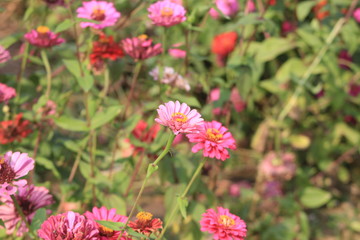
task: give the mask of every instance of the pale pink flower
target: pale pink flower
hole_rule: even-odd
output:
[[[59,34],[54,34],[56,33],[51,32],[49,28],[45,26],[38,26],[36,30],[32,30],[24,35],[24,38],[31,44],[38,47],[43,48],[49,48],[53,46],[61,44],[62,43],[66,41],[64,39],[59,37]]]
[[[239,7],[238,0],[216,0],[215,3],[218,9],[226,16],[230,17],[236,15],[239,10]],[[215,19],[218,19],[220,15],[214,8],[211,8],[209,11],[210,16]]]
[[[186,12],[185,8],[181,5],[176,3],[174,3],[168,0],[163,0],[165,1],[159,1],[151,5],[148,9],[149,14],[148,16],[152,21],[154,25],[169,27],[180,23],[185,21],[186,19]]]
[[[278,181],[267,181],[266,183],[265,181],[262,191],[262,195],[265,199],[270,198],[278,197],[283,195],[282,188],[282,183]]]
[[[275,180],[290,180],[294,175],[296,170],[295,155],[292,153],[286,152],[288,153],[283,153],[275,154],[277,153],[272,151],[266,154],[259,167],[259,172],[260,170],[262,174],[265,179],[270,181]]]
[[[246,107],[246,103],[242,98],[237,88],[235,87],[231,90],[230,99],[230,100],[233,105],[236,112],[242,112]]]
[[[4,84],[0,83],[0,103],[4,102],[7,103],[8,101],[16,96],[16,92],[15,89]]]
[[[189,106],[185,103],[180,104],[179,100],[175,102],[171,101],[159,106],[157,110],[159,117],[155,119],[156,122],[162,125],[169,127],[173,132],[176,135],[180,133],[190,133],[197,132],[197,127],[203,123],[203,120],[197,110],[191,110]]]
[[[187,79],[183,77],[172,68],[170,67],[165,67],[163,68],[162,79],[159,81],[162,83],[170,85],[188,91],[190,90],[190,86],[188,81]],[[149,73],[154,79],[156,81],[160,80],[159,79],[159,67],[156,67],[150,72]]]
[[[149,58],[158,55],[163,52],[162,51],[162,47],[160,43],[154,45],[151,38],[149,38],[145,35],[141,35],[138,37],[128,38],[124,39],[121,43],[124,51],[130,56],[137,61],[137,60],[141,60]]]
[[[229,187],[229,195],[233,197],[240,197],[241,195],[241,190],[244,189],[250,189],[251,187],[250,183],[247,181],[239,181],[241,182],[236,182],[231,184]]]
[[[220,104],[216,102],[221,99],[220,98],[220,94],[221,94],[220,88],[215,88],[210,91],[209,97],[209,101],[210,103],[214,103],[215,106],[212,112],[216,115],[225,115],[229,112],[229,108],[224,107],[225,103],[221,103],[220,102],[221,106],[218,105]],[[229,99],[233,106],[236,112],[242,112],[246,107],[246,103],[242,98],[239,93],[238,89],[235,86],[231,91],[230,98],[231,99]]]
[[[215,158],[223,161],[230,157],[227,149],[236,149],[236,144],[235,140],[231,134],[226,127],[222,126],[222,124],[216,121],[210,122],[205,122],[200,126],[198,128],[198,132],[185,135],[189,138],[189,141],[193,143],[198,143],[192,147],[192,152],[196,153],[201,150],[203,150],[203,156],[206,157]]]
[[[120,12],[117,11],[112,2],[101,1],[97,1],[93,0],[94,1],[84,2],[83,1],[83,5],[77,9],[77,17],[79,18],[83,18],[97,21],[100,23],[86,22],[81,22],[79,26],[83,28],[90,27],[97,29],[102,29],[109,26],[113,26],[117,22],[121,15]]]
[[[16,180],[28,174],[34,167],[34,160],[29,157],[27,153],[14,152],[8,151],[4,156],[0,156],[0,197],[9,198],[9,195],[13,195],[16,192],[17,188],[26,185],[27,181],[23,179],[21,180]]]
[[[187,51],[176,48],[170,48],[168,51],[169,55],[173,57],[174,58],[185,58],[187,53],[185,52]]]
[[[113,208],[109,210],[105,207],[104,206],[100,208],[94,207],[93,206],[92,212],[87,211],[83,214],[89,219],[92,220],[94,225],[95,225],[99,232],[99,240],[117,240],[121,232],[122,231],[115,231],[104,226],[103,226],[95,221],[98,220],[114,222],[119,222],[126,223],[127,219],[127,217],[117,214],[116,215],[116,210],[117,209]],[[127,233],[125,231],[122,238],[121,236],[121,240],[130,240],[131,238],[126,237]]]
[[[44,187],[37,187],[33,185],[27,185],[22,187],[19,187],[18,192],[14,195],[22,211],[26,218],[27,222],[31,224],[32,219],[35,215],[36,210],[49,205],[53,203],[53,197],[49,194],[49,190]],[[0,206],[0,219],[4,221],[7,234],[12,234],[16,230],[16,236],[22,236],[24,233],[30,231],[27,227],[25,222],[21,219],[20,215],[16,209],[13,201],[8,199],[3,199],[5,204]],[[17,228],[18,223],[21,225]],[[49,209],[48,213],[52,212]]]
[[[8,61],[8,59],[9,61],[11,57],[9,51],[4,48],[4,47],[0,45],[0,63],[4,63]]]
[[[38,235],[41,239],[48,240],[99,240],[99,233],[93,221],[84,217],[78,213],[70,211],[65,213],[49,217],[46,221],[45,220],[38,231]]]
[[[217,207],[217,213],[214,209],[209,209],[204,213],[202,214],[202,218],[200,221],[201,228],[200,230],[204,232],[208,232],[213,234],[213,240],[243,240],[246,236],[247,231],[246,227],[246,223],[239,217],[229,212],[229,209],[224,208],[220,207]]]
[[[359,23],[360,23],[360,8],[358,8],[353,12],[353,16],[355,20]]]
[[[254,0],[248,0],[246,5],[245,12],[249,13],[254,12],[256,11],[256,7],[254,2],[252,1]]]

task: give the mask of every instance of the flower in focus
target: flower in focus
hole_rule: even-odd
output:
[[[216,0],[215,3],[218,9],[226,16],[230,17],[236,15],[239,10],[239,7],[238,0]],[[215,19],[218,19],[220,15],[214,8],[211,8],[209,11],[210,16]]]
[[[119,234],[120,236],[121,231],[115,231],[100,224],[95,221],[97,220],[101,220],[105,221],[118,222],[126,223],[127,219],[127,217],[117,214],[116,215],[116,210],[117,209],[113,208],[109,210],[105,207],[101,207],[101,208],[94,207],[91,212],[88,211],[83,214],[90,220],[93,221],[94,227],[95,225],[98,230],[99,234],[99,240],[115,240],[119,239]],[[129,239],[130,240],[130,238],[126,237],[125,231],[122,238],[121,236],[121,240],[125,240]]]
[[[265,179],[270,181],[277,180],[281,181],[282,180],[290,180],[295,174],[296,169],[295,156],[293,153],[282,153],[276,154],[276,152],[270,152],[266,154],[259,167],[259,172],[260,170],[263,175]]]
[[[295,31],[296,29],[297,28],[295,23],[288,21],[284,21],[281,26],[281,29],[282,35],[286,36],[288,34]]]
[[[339,67],[341,67],[341,68],[346,70],[350,70],[349,63],[352,63],[353,60],[352,57],[347,50],[343,49],[339,52],[338,56],[338,60],[339,64],[338,62]]]
[[[350,83],[349,86],[349,90],[348,92],[350,96],[357,97],[360,93],[360,84],[352,83]]]
[[[100,23],[86,22],[81,22],[79,26],[83,28],[90,27],[97,29],[102,29],[109,26],[113,26],[121,16],[120,12],[117,11],[112,2],[98,1],[93,0],[91,1],[82,3],[83,5],[77,9],[77,18],[83,18],[97,21]]]
[[[188,81],[175,71],[173,68],[169,67],[164,67],[163,70],[162,79],[159,81],[162,83],[177,87],[184,90],[188,91],[190,90],[190,86]],[[156,67],[150,72],[149,73],[156,81],[159,80],[159,67]]]
[[[186,136],[188,137],[190,142],[197,144],[192,147],[192,152],[196,153],[200,150],[203,150],[203,156],[206,157],[215,158],[223,161],[229,158],[230,156],[227,149],[236,149],[236,144],[235,140],[231,134],[226,127],[222,126],[222,124],[216,121],[210,122],[205,122],[200,126],[198,128],[199,131],[196,133],[187,134]]]
[[[35,163],[33,159],[29,157],[27,153],[13,152],[9,151],[4,155],[0,157],[0,197],[9,198],[9,195],[13,195],[16,191],[18,186],[19,187],[23,186],[28,182],[24,179],[16,180],[28,174],[34,167],[34,163]]]
[[[153,218],[152,214],[148,212],[139,212],[136,216],[137,220],[133,221],[130,221],[129,226],[130,227],[135,231],[144,235],[149,236],[153,233],[155,234],[160,230],[158,229],[162,229],[162,221],[158,218]]]
[[[56,5],[60,6],[64,6],[65,4],[65,0],[42,0],[50,6],[56,6]]]
[[[213,240],[231,240],[229,239],[238,240],[243,240],[246,236],[247,231],[246,227],[246,223],[239,217],[229,212],[229,209],[224,208],[220,207],[217,207],[217,213],[214,209],[209,209],[204,213],[202,214],[202,218],[200,221],[201,228],[200,230],[204,232],[208,232],[213,234]]]
[[[155,119],[156,122],[162,125],[169,127],[173,132],[176,135],[180,133],[190,133],[197,132],[197,127],[203,123],[203,119],[202,119],[200,114],[194,109],[190,109],[190,107],[185,103],[180,104],[179,100],[175,102],[171,101],[159,106],[157,111],[160,117]]]
[[[4,47],[0,45],[0,63],[4,63],[8,61],[11,57],[9,51],[4,48]]]
[[[153,39],[149,39],[146,35],[140,35],[139,37],[127,38],[121,41],[123,49],[126,53],[127,54],[137,61],[145,59],[158,55],[162,52],[162,47],[160,43],[153,45],[152,40]]]
[[[326,0],[322,0],[318,2],[313,9],[316,18],[321,21],[322,20],[331,14],[330,13],[328,10],[324,10],[323,8],[327,8],[328,1]]]
[[[59,34],[54,34],[56,33],[51,32],[49,28],[45,26],[38,26],[36,30],[32,30],[24,35],[25,39],[31,44],[38,47],[43,48],[49,48],[53,46],[58,45],[66,41],[64,39],[59,37]]]
[[[186,19],[186,12],[185,8],[181,5],[168,0],[163,0],[165,1],[159,1],[151,5],[148,9],[149,14],[148,16],[152,21],[154,25],[169,27],[180,23],[185,21]]]
[[[49,217],[46,221],[44,221],[38,231],[38,235],[41,239],[48,240],[59,240],[57,239],[66,240],[99,240],[99,232],[93,221],[93,220],[88,219],[78,213],[70,211],[68,212]]]
[[[12,120],[4,121],[0,122],[0,144],[5,144],[10,143],[16,141],[21,141],[22,137],[23,139],[33,131],[30,129],[30,121],[26,120],[22,120],[22,113],[18,113],[20,114],[17,114],[14,120]]]
[[[215,54],[217,55],[217,59],[218,63],[221,67],[225,65],[225,61],[227,57],[235,48],[237,40],[237,33],[235,32],[227,32],[215,36],[212,42],[212,46],[211,51]]]
[[[254,0],[248,0],[246,5],[245,12],[249,13],[254,12],[256,11],[256,7],[254,2],[252,1]]]
[[[26,218],[27,222],[31,224],[32,219],[35,215],[36,210],[49,205],[53,203],[53,197],[49,194],[49,190],[44,187],[37,187],[33,185],[26,185],[18,188],[18,192],[14,195],[22,211]],[[11,200],[4,200],[5,204],[0,206],[0,219],[4,221],[7,234],[12,234],[16,229],[16,235],[21,237],[24,233],[29,231],[25,223],[22,219],[20,215],[17,211],[13,201]],[[20,226],[16,228],[19,222]]]
[[[353,16],[355,20],[359,23],[360,23],[360,8],[359,8],[355,9],[355,11],[353,12]]]
[[[4,102],[7,103],[8,101],[16,96],[16,92],[15,89],[4,84],[0,83],[0,103]]]

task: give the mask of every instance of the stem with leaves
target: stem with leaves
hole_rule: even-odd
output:
[[[49,61],[47,56],[45,48],[41,50],[41,55],[44,66],[46,70],[46,72],[47,86],[45,95],[47,100],[49,100],[51,91],[52,79],[51,69]]]

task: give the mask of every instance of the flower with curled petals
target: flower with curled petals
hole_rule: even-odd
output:
[[[156,122],[162,125],[170,128],[173,132],[176,135],[180,133],[192,133],[197,132],[197,127],[203,123],[203,120],[197,110],[192,109],[185,103],[180,104],[179,100],[175,102],[170,101],[158,107],[157,111],[160,117],[155,119]]]
[[[239,10],[239,5],[238,0],[216,0],[215,3],[217,8],[226,16],[230,17],[236,15]],[[209,11],[210,16],[215,19],[218,19],[220,15],[214,8],[211,8]]]
[[[169,27],[180,23],[185,21],[186,19],[186,12],[185,8],[181,5],[168,0],[163,0],[165,1],[159,1],[151,5],[148,9],[149,15],[148,14],[149,17],[155,25]]]
[[[29,120],[23,120],[22,117],[22,113],[20,113],[16,115],[15,119],[0,122],[0,144],[5,144],[10,143],[16,141],[20,141],[31,133],[32,131],[30,127],[31,124]]]
[[[51,32],[49,28],[45,26],[40,26],[35,29],[37,30],[32,30],[24,35],[24,38],[32,45],[42,48],[49,48],[62,43],[66,41],[62,38],[58,36],[60,35],[53,32]]]
[[[16,91],[15,89],[4,84],[0,83],[0,103],[5,102],[5,104],[11,99],[15,97],[16,95]]]
[[[152,214],[148,212],[140,212],[136,215],[137,220],[133,222],[132,220],[129,224],[129,225],[133,230],[146,236],[150,236],[152,233],[156,233],[160,229],[162,229],[162,222],[161,220],[157,218],[153,218]]]
[[[153,44],[152,39],[147,37],[147,35],[144,34],[137,37],[123,39],[121,43],[122,47],[126,54],[127,54],[132,57],[135,61],[147,59],[151,57],[159,55],[163,51],[161,43]]]

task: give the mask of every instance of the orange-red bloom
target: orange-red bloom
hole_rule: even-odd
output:
[[[17,140],[17,141],[21,141],[22,138],[24,138],[32,132],[30,128],[30,121],[26,120],[22,120],[22,113],[21,113],[16,116],[14,120],[12,120],[4,121],[0,122],[0,144],[5,144],[13,142]]]
[[[149,236],[153,233],[159,232],[157,231],[162,228],[162,222],[160,219],[156,218],[152,218],[153,216],[151,213],[147,212],[139,212],[136,217],[138,219],[134,222],[130,221],[129,225],[133,230],[144,235]]]
[[[318,20],[322,20],[331,14],[330,13],[328,10],[326,10],[324,12],[323,8],[328,4],[327,0],[321,0],[321,1],[317,3],[313,9],[314,12],[316,17]]]
[[[216,54],[220,55],[224,57],[230,54],[234,49],[236,45],[237,39],[237,33],[235,32],[225,32],[227,33],[223,33],[216,36],[215,37],[212,43],[212,52]]]

